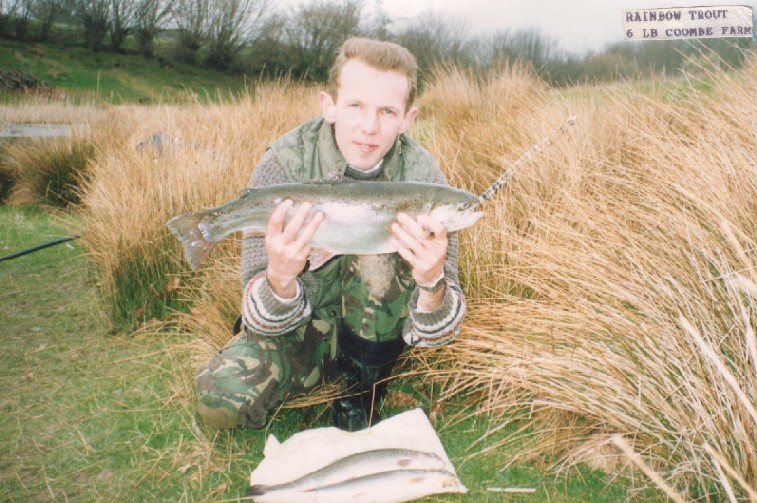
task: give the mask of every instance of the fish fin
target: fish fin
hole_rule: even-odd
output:
[[[171,231],[182,244],[186,258],[193,270],[196,270],[208,257],[217,244],[216,242],[206,240],[204,235],[199,225],[203,217],[203,213],[191,213],[177,216],[168,221],[167,225]]]
[[[318,269],[331,259],[337,255],[334,252],[320,248],[312,249],[308,257],[309,262],[309,266],[308,270],[312,272]]]

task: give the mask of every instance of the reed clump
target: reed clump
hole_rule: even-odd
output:
[[[741,73],[720,71],[710,76],[716,83],[710,94],[692,90],[677,100],[663,99],[664,89],[637,94],[630,88],[575,91],[567,103],[547,94],[531,105],[533,113],[521,118],[520,133],[538,140],[543,124],[560,122],[566,106],[578,116],[579,125],[536,160],[517,172],[505,193],[490,201],[485,219],[461,235],[461,266],[471,308],[458,342],[433,354],[430,374],[447,380],[447,396],[485,391],[481,412],[506,420],[526,405],[533,433],[528,435],[531,447],[513,453],[515,459],[531,456],[557,458],[565,467],[580,461],[605,462],[623,455],[611,440],[620,434],[667,485],[690,498],[735,496],[754,501],[757,482],[757,415],[754,410],[757,375],[755,328],[757,321],[757,133],[757,103],[752,97],[757,80],[757,60],[753,57]],[[459,127],[452,116],[435,130],[461,152],[475,149],[475,141],[447,131]],[[488,123],[473,118],[467,138],[487,136]],[[462,184],[475,186],[479,175],[454,169]],[[482,440],[478,452],[502,447]]]
[[[518,152],[522,151],[531,139],[523,125],[534,120],[539,109],[543,107],[548,91],[547,86],[525,68],[515,65],[483,76],[455,67],[439,67],[434,70],[420,100],[420,119],[414,133],[424,145],[435,153],[440,163],[444,164],[451,184],[478,193],[482,192],[501,172],[501,167],[506,159],[514,160]]]
[[[7,104],[0,107],[0,124],[6,127],[29,127],[33,135],[35,127],[41,128],[39,137],[4,139],[0,156],[0,200],[14,206],[35,205],[59,208],[69,208],[78,204],[78,186],[85,176],[89,162],[96,157],[95,145],[104,130],[100,126],[107,121],[109,109],[74,105],[70,103],[30,98],[19,104]],[[44,128],[51,125],[69,128],[70,135],[59,137],[47,137]]]
[[[7,160],[2,169],[7,175],[8,185],[6,203],[13,206],[22,206],[26,205],[68,208],[79,203],[79,185],[86,174],[88,165],[95,155],[93,144],[86,138],[47,138],[31,140],[26,144],[15,143],[6,149]]]
[[[304,99],[312,99],[313,91],[286,83],[257,87],[256,92],[219,104],[207,105],[139,107],[135,106],[118,107],[115,122],[126,135],[123,140],[105,145],[83,189],[82,204],[89,219],[82,240],[96,263],[108,313],[116,328],[128,330],[154,319],[163,320],[171,310],[184,310],[190,302],[199,320],[205,317],[203,305],[227,302],[230,287],[213,290],[216,275],[223,275],[218,266],[224,255],[224,248],[234,246],[232,240],[223,243],[208,267],[192,280],[179,243],[169,232],[166,223],[172,216],[216,206],[236,197],[246,185],[253,167],[272,139],[300,120],[306,112],[314,113]],[[182,288],[188,285],[195,285],[186,296]],[[239,279],[232,284],[239,291]]]

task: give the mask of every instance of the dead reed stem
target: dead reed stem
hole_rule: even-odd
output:
[[[611,440],[613,444],[617,446],[632,462],[660,488],[664,491],[667,496],[677,503],[684,503],[685,499],[670,486],[666,483],[662,477],[648,466],[643,460],[633,449],[623,437],[619,435],[614,435]]]

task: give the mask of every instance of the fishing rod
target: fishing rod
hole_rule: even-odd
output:
[[[479,196],[476,206],[480,206],[484,203],[489,200],[503,187],[507,184],[512,177],[516,169],[520,167],[524,162],[532,160],[534,156],[542,152],[544,148],[550,144],[559,135],[566,131],[568,126],[576,125],[576,116],[570,116],[565,120],[563,124],[556,129],[527,151],[489,187]]]
[[[40,244],[20,251],[0,258],[0,262],[3,261],[12,259],[49,247],[65,242],[73,240],[80,237],[79,233],[75,235],[58,239]]]

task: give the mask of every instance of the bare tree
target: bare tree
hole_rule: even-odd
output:
[[[362,5],[359,0],[315,0],[293,9],[288,17],[285,33],[286,40],[292,51],[292,69],[296,75],[321,80],[325,79],[338,49],[346,38],[359,33]]]
[[[9,24],[12,14],[12,9],[15,4],[13,1],[9,2],[6,0],[0,0],[0,35],[7,35]]]
[[[360,31],[364,36],[375,39],[384,40],[392,40],[394,37],[390,30],[391,20],[383,9],[381,0],[374,0],[373,5],[366,14],[363,10]]]
[[[33,17],[37,20],[39,24],[38,35],[41,40],[46,41],[50,39],[50,33],[55,22],[60,20],[70,13],[70,2],[65,0],[32,0],[31,9]]]
[[[212,4],[208,28],[208,54],[206,60],[207,65],[217,69],[228,70],[241,49],[247,44],[265,12],[267,0],[218,0]]]
[[[178,31],[178,56],[181,60],[192,64],[197,62],[199,50],[203,47],[207,39],[209,29],[211,0],[176,0],[173,5],[172,16]]]
[[[12,27],[16,38],[22,40],[27,37],[29,22],[31,15],[31,0],[12,0],[4,2],[0,1],[0,34],[5,33],[9,34]]]
[[[477,54],[479,62],[485,65],[494,65],[504,62],[520,62],[529,64],[537,71],[541,73],[545,72],[550,63],[559,58],[556,42],[533,29],[526,29],[513,32],[507,31],[498,31],[479,44],[479,49]]]
[[[245,65],[251,72],[277,77],[291,73],[290,50],[285,40],[287,17],[280,12],[276,11],[265,17],[261,24],[260,28],[256,33],[255,39],[251,41]]]
[[[170,17],[171,11],[173,7],[174,0],[136,0],[136,4],[134,10],[134,28],[136,33],[137,43],[141,54],[148,58],[154,56],[154,39],[158,32],[164,24]]]
[[[80,25],[83,31],[86,46],[93,50],[98,50],[102,49],[105,38],[108,32],[109,20],[110,0],[76,0],[74,7],[74,14]]]
[[[124,42],[129,33],[134,29],[134,25],[136,14],[136,3],[132,0],[111,0],[111,49],[117,52],[121,50]]]
[[[449,62],[464,63],[469,54],[467,47],[468,42],[467,33],[467,26],[463,20],[450,20],[440,14],[430,12],[420,17],[418,22],[408,27],[398,34],[399,43],[410,50],[417,58],[419,67],[422,71],[427,70],[437,62]]]

